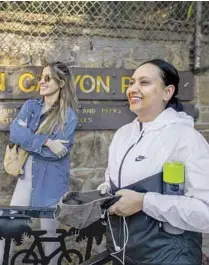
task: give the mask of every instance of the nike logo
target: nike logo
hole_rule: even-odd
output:
[[[147,157],[140,155],[134,159],[136,160],[134,161],[141,161],[147,158]]]

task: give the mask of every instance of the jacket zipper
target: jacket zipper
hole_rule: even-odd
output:
[[[119,168],[118,183],[118,188],[121,189],[121,176],[122,168],[124,161],[126,157],[130,151],[135,145],[136,144],[138,144],[142,138],[143,136],[143,131],[142,133],[137,142],[138,143],[135,143],[129,147],[129,148],[126,152],[122,160]]]
[[[137,142],[130,146],[128,150],[126,152],[121,162],[119,169],[118,184],[118,188],[121,189],[121,173],[123,164],[126,157],[130,151],[135,145],[136,144],[138,144],[142,138],[143,136],[143,132],[142,132]],[[122,234],[121,235],[122,230],[121,232],[122,226],[122,219],[120,216],[119,221],[119,245],[121,245],[121,236]],[[142,123],[140,123],[140,131],[142,131]]]

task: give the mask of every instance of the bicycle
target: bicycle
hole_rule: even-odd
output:
[[[47,233],[48,232],[43,230],[33,231],[32,234],[33,238],[34,236],[34,240],[29,249],[24,249],[19,251],[12,257],[11,261],[11,265],[13,265],[18,264],[21,260],[22,264],[31,264],[36,265],[38,264],[45,265],[49,264],[50,260],[60,253],[62,253],[59,257],[57,263],[57,265],[64,265],[65,263],[65,258],[68,263],[70,263],[74,260],[70,256],[75,255],[78,260],[78,264],[82,263],[83,262],[83,258],[82,254],[78,251],[74,249],[69,249],[67,250],[66,246],[65,241],[64,239],[68,236],[74,235],[76,233],[76,229],[71,229],[67,232],[66,230],[62,229],[57,229],[57,233],[62,235],[57,236],[56,238],[54,237],[40,237]],[[44,250],[42,244],[44,242],[59,242],[60,246],[49,255],[47,256],[45,255]],[[37,247],[40,256],[40,260],[34,250]],[[19,259],[20,257],[21,255],[21,259]]]
[[[51,259],[53,258],[61,252],[57,265],[62,265],[65,258],[69,265],[72,261],[71,255],[75,255],[78,260],[78,264],[83,263],[83,259],[86,263],[90,259],[92,250],[93,240],[95,239],[97,245],[101,244],[104,235],[106,230],[106,224],[103,219],[96,222],[85,228],[79,229],[71,228],[68,232],[64,229],[57,229],[58,237],[40,237],[47,233],[47,231],[39,230],[32,230],[28,223],[31,217],[36,218],[54,218],[54,208],[43,208],[20,206],[0,206],[0,239],[5,238],[4,260],[3,265],[9,265],[9,258],[10,246],[12,239],[16,245],[21,245],[23,241],[23,235],[33,236],[34,240],[29,249],[23,249],[14,254],[11,260],[11,265],[21,264],[30,264],[34,265],[39,264],[44,265],[48,265]],[[72,235],[76,236],[76,242],[80,242],[87,238],[86,252],[85,250],[84,258],[80,252],[74,249],[66,249],[66,247],[64,239],[68,236],[72,236]],[[45,255],[42,245],[43,242],[59,242],[61,245],[48,256]],[[40,256],[40,260],[34,250],[37,247]]]

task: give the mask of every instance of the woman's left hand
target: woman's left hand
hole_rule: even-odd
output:
[[[141,193],[131,190],[126,189],[122,189],[116,193],[117,196],[121,196],[121,198],[109,208],[109,209],[110,214],[115,214],[119,216],[124,216],[124,217],[132,215],[142,210],[143,202],[143,200],[145,193]]]

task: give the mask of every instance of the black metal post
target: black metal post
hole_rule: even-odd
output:
[[[5,243],[4,252],[3,261],[2,265],[9,265],[9,256],[11,244],[11,238],[7,238],[5,239]]]

